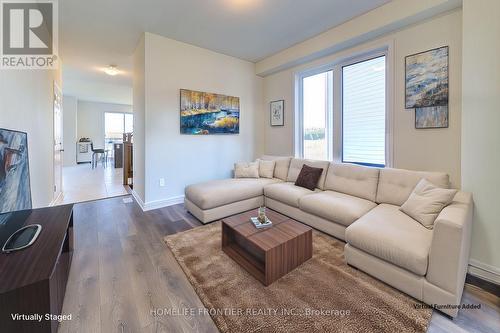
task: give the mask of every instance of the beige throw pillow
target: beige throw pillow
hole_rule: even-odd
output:
[[[259,162],[257,161],[258,162],[253,162],[247,163],[245,162],[235,163],[234,168],[234,178],[259,178]]]
[[[448,189],[440,188],[423,178],[416,186],[404,204],[400,208],[400,210],[422,224],[425,227],[433,230],[434,222],[442,209],[451,203],[457,191],[456,189]]]
[[[259,159],[256,160],[259,164],[259,176],[265,178],[273,178],[274,174],[274,171],[276,162],[274,161],[267,161]]]

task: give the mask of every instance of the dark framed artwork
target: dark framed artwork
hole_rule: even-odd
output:
[[[448,46],[444,46],[405,57],[405,109],[432,107],[448,105],[449,83],[449,50]]]
[[[434,106],[436,107],[416,108],[415,111],[415,128],[418,129],[445,128],[449,128],[449,119],[448,106]]]
[[[29,161],[28,154],[28,148],[27,133],[13,130],[4,129],[0,128],[0,213],[4,213],[21,210],[32,209],[32,203],[30,187]]]
[[[273,126],[284,126],[284,100],[278,100],[276,101],[271,101],[270,104],[270,125]]]
[[[181,89],[180,92],[180,130],[181,134],[199,135],[220,134],[238,134],[240,122],[240,104],[239,97],[236,97],[212,93]]]

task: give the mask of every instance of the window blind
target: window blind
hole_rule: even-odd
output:
[[[342,129],[343,141],[342,158],[344,162],[381,166],[385,166],[385,142],[386,110],[386,89],[385,68],[386,60],[385,56],[376,58],[342,67],[342,81],[343,103],[342,118],[343,124]]]

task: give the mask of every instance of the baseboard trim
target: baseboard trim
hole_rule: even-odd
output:
[[[148,202],[145,203],[134,190],[131,190],[132,195],[136,201],[143,211],[148,211],[157,209],[182,203],[184,202],[184,195],[169,198],[165,199]]]
[[[143,200],[142,200],[134,189],[131,189],[131,193],[133,197],[142,210],[144,211],[144,204]]]
[[[148,202],[145,203],[144,207],[144,211],[147,211],[161,208],[174,205],[179,204],[184,202],[184,195],[179,196],[171,197],[170,198]]]
[[[500,285],[500,269],[495,267],[478,261],[473,259],[469,261],[468,273],[473,276],[480,278],[484,280],[495,284]]]

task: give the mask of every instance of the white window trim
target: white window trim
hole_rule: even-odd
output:
[[[328,159],[335,162],[342,162],[342,114],[343,110],[342,76],[342,67],[355,63],[385,55],[386,57],[386,111],[385,156],[386,160],[385,167],[393,167],[393,117],[394,83],[394,62],[393,41],[391,40],[378,47],[367,49],[347,57],[343,57],[315,67],[295,72],[295,87],[294,91],[295,97],[295,107],[293,144],[295,157],[303,158],[303,119],[302,82],[303,78],[309,76],[332,70],[333,70],[333,83],[332,87],[333,105],[332,104],[333,115],[327,118],[327,132],[334,135],[329,135],[327,140],[328,144]]]

